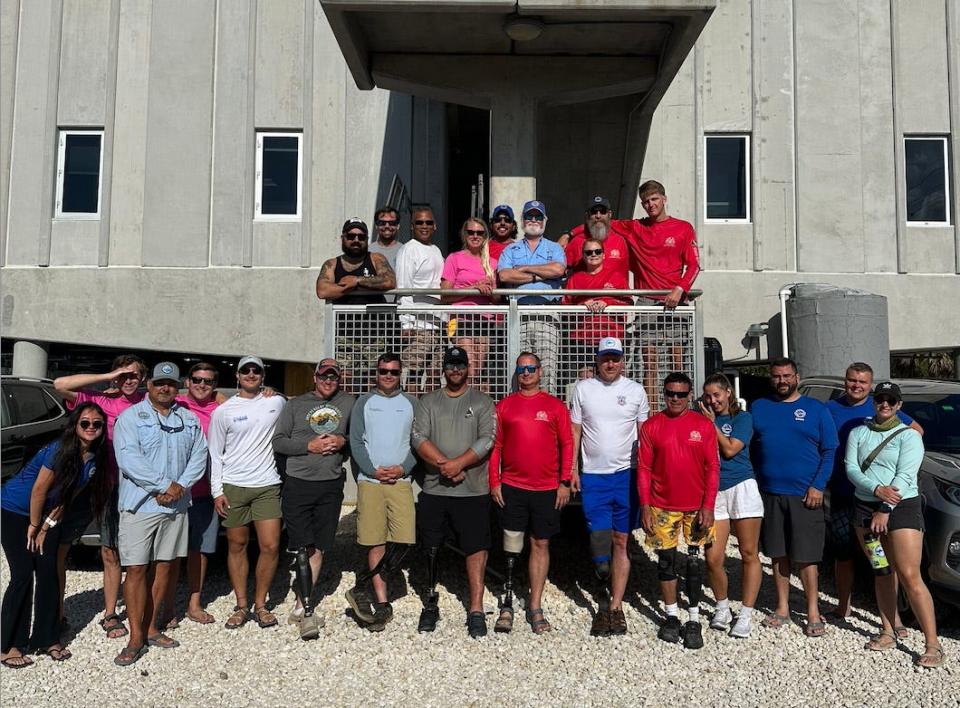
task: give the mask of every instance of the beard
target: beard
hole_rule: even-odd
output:
[[[525,234],[532,237],[539,237],[543,235],[544,231],[544,222],[529,222],[524,224],[523,229]]]
[[[368,249],[366,244],[360,245],[342,245],[342,250],[343,254],[351,258],[361,260],[366,256]]]
[[[602,241],[606,238],[609,232],[610,228],[608,223],[600,221],[592,221],[587,225],[590,236],[595,239]]]

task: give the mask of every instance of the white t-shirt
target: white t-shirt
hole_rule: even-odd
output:
[[[582,426],[581,446],[582,472],[591,473],[610,474],[630,467],[632,447],[637,438],[637,424],[646,420],[649,415],[649,405],[646,393],[642,385],[621,375],[615,382],[607,383],[598,378],[584,379],[576,384],[569,403],[572,422]]]
[[[235,395],[213,411],[207,433],[211,467],[211,491],[214,498],[223,495],[223,483],[248,488],[258,488],[281,483],[276,466],[272,443],[275,425],[285,403],[283,396],[275,395],[267,398],[260,394],[251,399]]]
[[[444,258],[439,248],[431,243],[425,244],[412,237],[401,248],[397,256],[395,273],[398,288],[439,288],[444,264]],[[401,314],[400,318],[402,329],[438,329],[443,318],[429,317],[416,317],[411,314]],[[415,303],[435,305],[440,303],[439,296],[430,295],[400,296],[400,305],[409,305]]]

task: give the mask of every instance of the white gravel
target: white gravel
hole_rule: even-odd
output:
[[[447,553],[441,586],[441,622],[433,635],[419,635],[415,629],[421,605],[414,588],[421,589],[424,578],[420,556],[410,554],[403,596],[394,600],[395,619],[381,635],[362,630],[347,614],[343,592],[351,586],[361,555],[355,544],[355,515],[345,506],[335,551],[326,559],[322,583],[327,594],[320,608],[327,622],[319,640],[305,643],[285,620],[294,600],[283,572],[272,587],[281,627],[261,631],[252,621],[236,632],[222,628],[234,602],[221,558],[214,562],[208,584],[209,610],[219,622],[203,626],[186,621],[171,634],[183,644],[175,650],[153,649],[132,668],[116,668],[111,661],[126,640],[107,640],[96,622],[102,610],[101,575],[93,565],[68,572],[67,605],[69,619],[80,628],[70,645],[74,658],[59,664],[40,656],[35,667],[18,671],[0,669],[0,698],[5,706],[221,705],[228,706],[356,705],[477,706],[556,704],[568,705],[775,706],[960,705],[960,628],[955,611],[943,611],[940,631],[948,662],[939,670],[915,669],[911,659],[923,646],[923,635],[913,629],[900,650],[874,654],[861,649],[867,635],[876,631],[878,621],[869,596],[857,596],[854,620],[845,628],[829,627],[825,638],[807,639],[797,623],[778,631],[756,627],[752,639],[738,640],[706,628],[713,600],[707,592],[703,650],[691,651],[656,640],[658,608],[653,558],[638,548],[625,609],[630,632],[622,638],[590,638],[592,575],[583,539],[565,535],[554,549],[554,562],[543,605],[555,631],[534,637],[518,612],[513,634],[496,636],[491,630],[499,583],[487,583],[488,637],[476,641],[466,637],[464,607],[454,594],[464,589],[462,561]],[[774,596],[768,565],[758,607],[769,608]],[[735,599],[739,589],[739,563],[728,564]],[[792,605],[802,607],[798,583]],[[5,588],[8,576],[5,560],[0,577]],[[824,592],[824,610],[834,601]]]

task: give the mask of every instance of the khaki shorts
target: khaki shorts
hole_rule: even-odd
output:
[[[280,484],[265,487],[247,488],[224,483],[223,490],[230,507],[222,524],[225,528],[235,528],[244,526],[254,521],[277,519],[282,518],[280,498]]]
[[[363,546],[377,546],[390,542],[413,545],[416,541],[416,532],[415,511],[412,486],[410,482],[398,482],[394,484],[382,484],[360,481],[357,486],[357,515],[358,543]]]
[[[646,535],[645,543],[648,548],[659,550],[668,550],[677,547],[681,530],[688,546],[707,546],[712,544],[715,539],[715,526],[706,530],[699,528],[695,530],[693,525],[699,512],[695,511],[686,512],[665,510],[650,506],[653,517],[653,533]]]
[[[126,567],[144,565],[157,561],[168,561],[187,556],[188,546],[188,519],[186,513],[138,513],[122,511],[119,520],[118,545],[121,565]]]

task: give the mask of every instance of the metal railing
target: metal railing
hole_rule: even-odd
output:
[[[538,354],[543,364],[541,387],[566,401],[577,380],[591,376],[598,340],[606,335],[621,338],[625,352],[625,375],[644,384],[653,411],[662,407],[661,382],[669,371],[682,371],[694,380],[697,391],[703,380],[703,335],[696,298],[700,291],[691,292],[691,301],[670,311],[655,305],[608,306],[602,313],[591,313],[584,305],[519,305],[515,298],[532,295],[530,290],[502,289],[493,292],[508,301],[501,305],[384,304],[350,305],[325,302],[324,356],[332,352],[345,368],[341,388],[356,395],[372,388],[377,357],[387,350],[401,355],[403,388],[416,396],[440,387],[443,348],[456,344],[466,350],[471,361],[470,383],[499,400],[514,390],[513,371],[517,356],[525,350]],[[663,295],[664,291],[636,290],[564,290],[565,295],[609,296],[614,295],[646,296]],[[390,292],[396,295],[450,295],[451,291],[398,289]],[[476,291],[457,290],[456,295],[480,294]]]

